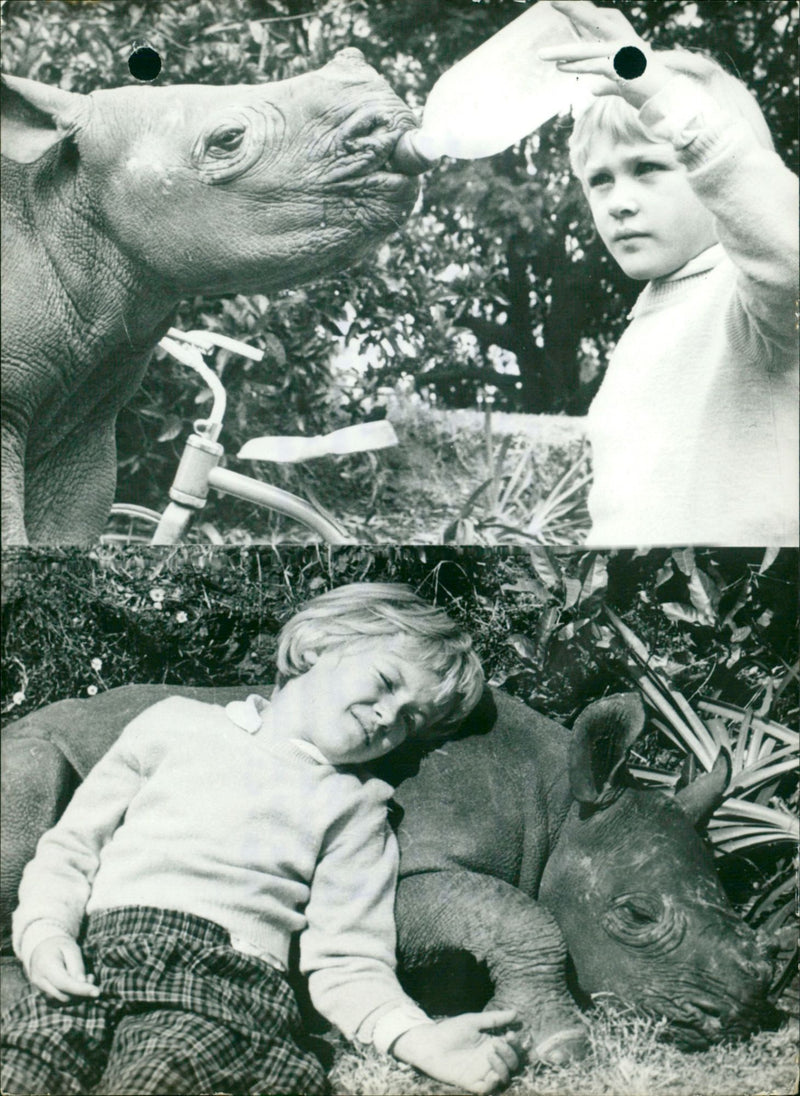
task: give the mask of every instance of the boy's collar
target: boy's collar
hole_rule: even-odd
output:
[[[251,694],[243,701],[235,701],[228,703],[225,707],[226,714],[233,723],[250,734],[256,734],[262,727],[262,713],[269,704],[269,700],[260,694]]]
[[[661,284],[679,280],[686,277],[703,273],[717,266],[724,253],[723,249],[719,243],[715,243],[697,255],[671,274],[652,280],[656,283]]]
[[[269,699],[259,694],[250,694],[245,701],[235,701],[228,703],[225,707],[226,716],[237,726],[253,736],[258,734],[263,725],[262,714],[269,705]],[[300,739],[292,738],[288,741],[297,749],[318,763],[330,766],[331,763],[318,748],[311,743]]]
[[[294,738],[288,740],[294,747],[315,761],[326,766],[331,766],[332,764],[324,754],[313,744],[305,740]]]

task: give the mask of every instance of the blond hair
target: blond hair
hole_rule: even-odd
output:
[[[349,646],[368,646],[370,640],[380,637],[399,639],[404,654],[419,661],[420,665],[440,678],[440,684],[435,696],[437,715],[429,725],[441,729],[450,728],[462,721],[477,704],[484,687],[484,674],[469,635],[454,622],[445,611],[426,602],[404,584],[362,582],[337,587],[311,600],[287,622],[279,634],[276,658],[278,687],[309,670],[315,657],[324,652]]]
[[[677,49],[657,52],[659,60],[674,73],[687,77],[700,85],[705,92],[727,112],[737,114],[748,123],[759,143],[770,150],[775,148],[766,120],[757,101],[741,80],[727,72],[712,58],[704,54]],[[597,96],[577,118],[569,142],[570,164],[575,175],[582,180],[591,142],[597,132],[602,132],[618,143],[631,143],[643,140],[661,144],[663,140],[652,133],[639,119],[637,110],[619,95]]]

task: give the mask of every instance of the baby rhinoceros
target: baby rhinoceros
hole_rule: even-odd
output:
[[[166,331],[181,297],[197,294],[268,293],[341,269],[406,220],[417,194],[417,181],[396,169],[390,160],[399,137],[416,123],[410,111],[356,49],[345,49],[320,70],[270,84],[227,86],[128,86],[82,95],[10,75],[2,79],[3,232],[2,363],[2,514],[4,543],[90,543],[101,533],[113,499],[116,471],[114,424],[119,410],[139,387],[151,350]]]
[[[531,1057],[558,1063],[584,1053],[587,1035],[568,988],[568,970],[582,995],[610,994],[642,1011],[667,1018],[669,1033],[685,1048],[701,1048],[724,1037],[747,1034],[776,1014],[766,1000],[772,971],[768,948],[733,911],[715,872],[710,851],[695,827],[703,825],[722,798],[731,771],[726,757],[675,795],[638,786],[623,765],[627,749],[643,729],[643,705],[635,695],[615,695],[587,707],[571,734],[507,695],[496,691],[494,724],[488,732],[451,741],[424,758],[417,773],[399,785],[401,870],[397,907],[400,958],[411,990],[433,1011],[459,1011],[481,1005],[469,993],[481,977],[492,1008],[514,1007],[529,1032]]]

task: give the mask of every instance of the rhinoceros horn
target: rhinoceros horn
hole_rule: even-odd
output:
[[[627,750],[640,734],[644,726],[644,710],[639,694],[627,693],[605,698],[589,706],[579,717],[575,724],[569,762],[569,777],[572,794],[580,803],[601,808],[613,798],[621,782]]]
[[[710,771],[702,774],[687,783],[686,779],[691,770],[691,763],[686,764],[676,787],[675,801],[698,828],[703,829],[716,808],[723,800],[731,778],[732,764],[730,756],[726,750],[721,748]]]

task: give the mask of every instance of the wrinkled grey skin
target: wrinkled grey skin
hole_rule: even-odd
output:
[[[3,77],[2,508],[4,543],[85,544],[97,539],[110,509],[115,487],[115,423],[118,412],[139,386],[152,348],[165,332],[181,297],[197,293],[270,292],[343,268],[405,221],[417,194],[417,181],[394,170],[388,160],[400,135],[416,123],[408,109],[356,49],[347,49],[318,71],[271,84],[223,87],[180,85],[168,87],[131,86],[79,95],[13,76]]]
[[[527,1031],[531,1057],[559,1063],[586,1050],[586,1030],[567,985],[567,953],[584,994],[611,993],[638,1008],[669,1017],[673,1034],[687,1047],[700,1047],[723,1036],[750,1033],[771,1011],[765,1000],[771,972],[767,954],[755,934],[736,917],[717,879],[709,852],[695,830],[719,801],[729,774],[727,760],[674,796],[633,786],[624,772],[624,754],[643,726],[641,703],[631,695],[612,697],[587,708],[572,734],[501,692],[486,695],[461,736],[420,758],[412,753],[385,759],[383,775],[399,783],[401,867],[397,901],[399,955],[410,990],[441,1011],[480,1007],[490,995],[492,1007],[514,1007]],[[22,870],[43,831],[53,825],[76,785],[132,718],[149,705],[176,693],[222,704],[245,697],[253,688],[210,689],[163,686],[126,686],[91,699],[54,703],[8,727],[3,736],[2,876],[4,941]],[[467,969],[466,980],[452,980],[465,953],[487,966],[491,985],[483,1000],[472,1001],[474,970]],[[14,964],[4,959],[5,1002],[20,992],[23,978]]]

